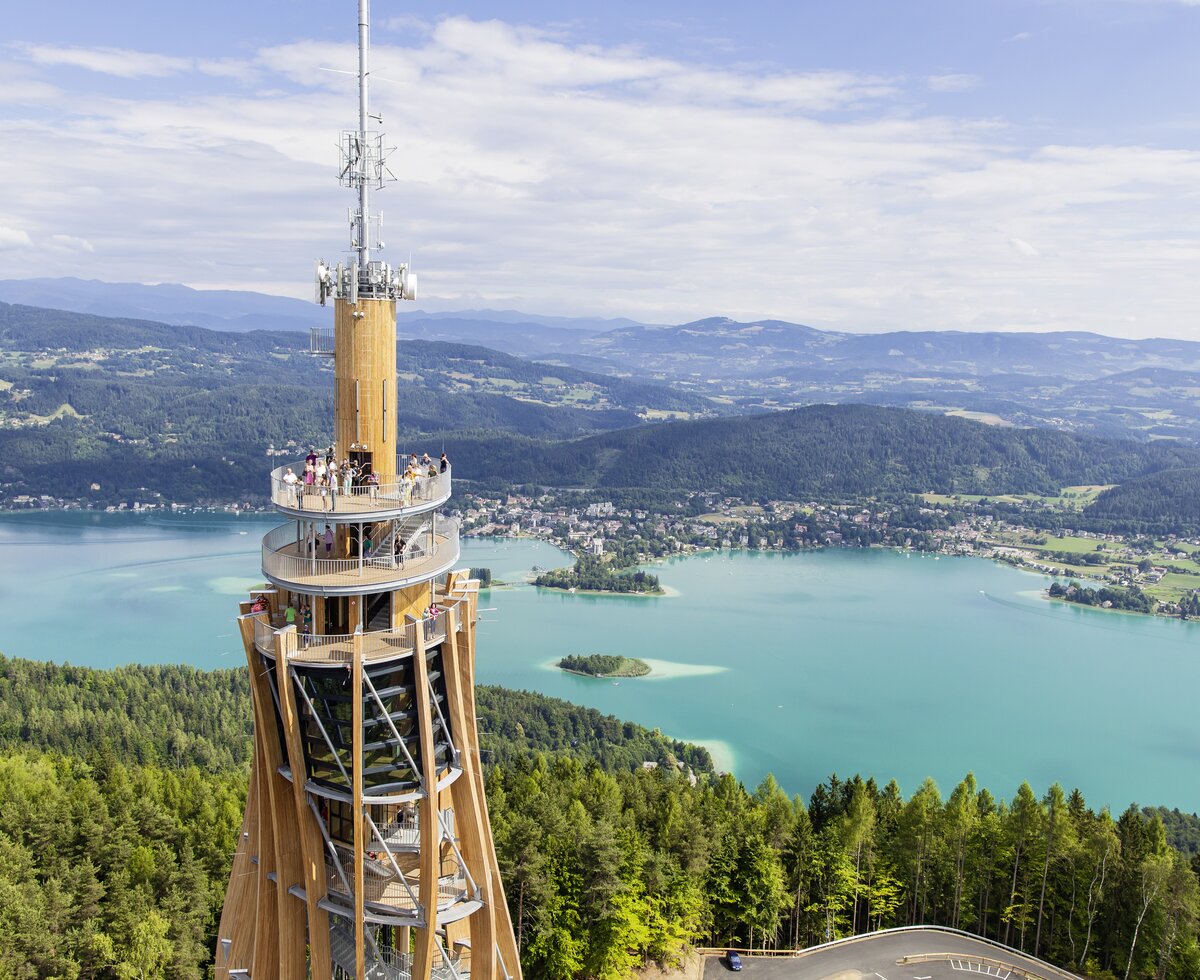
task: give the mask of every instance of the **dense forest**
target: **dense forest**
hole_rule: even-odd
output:
[[[1036,493],[1056,494],[1062,486],[1118,483],[1162,470],[1200,465],[1200,450],[1169,442],[1144,443],[1077,436],[1046,429],[1001,428],[929,413],[860,405],[820,406],[753,416],[668,423],[610,432],[506,457],[466,457],[463,475],[501,475],[517,482],[537,482],[558,486],[590,486],[704,490],[744,497],[783,499],[820,499],[931,491],[968,494]]]
[[[1083,513],[1100,530],[1117,527],[1129,532],[1155,534],[1176,533],[1180,526],[1200,527],[1200,468],[1170,469],[1129,480],[1102,493]]]
[[[618,570],[595,555],[583,555],[578,558],[573,567],[550,570],[542,573],[535,578],[533,585],[551,588],[637,594],[654,594],[662,591],[658,576],[639,570]]]
[[[918,922],[947,924],[988,935],[1094,977],[1182,980],[1200,975],[1198,868],[1200,819],[1175,811],[1129,808],[1116,820],[1055,785],[1039,797],[1025,784],[1005,803],[967,777],[945,797],[928,781],[906,799],[895,784],[832,777],[802,803],[768,779],[751,793],[731,776],[714,776],[708,753],[627,723],[541,696],[481,687],[478,696],[494,834],[528,976],[619,979],[647,960],[671,963],[688,943],[791,947],[881,926]],[[172,667],[133,667],[107,672],[0,659],[4,714],[0,752],[0,977],[195,978],[205,977],[245,795],[248,721],[245,674]],[[79,705],[68,737],[49,720],[72,704]],[[128,717],[114,725],[117,704],[125,702]],[[181,738],[193,726],[203,737]]]

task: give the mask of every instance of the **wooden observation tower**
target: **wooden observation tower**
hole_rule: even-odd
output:
[[[342,182],[357,192],[357,209],[351,212],[353,259],[347,264],[316,263],[317,300],[335,305],[333,337],[314,332],[312,351],[334,358],[333,444],[271,474],[272,503],[287,520],[262,539],[262,570],[270,584],[243,601],[238,621],[249,666],[254,715],[254,753],[246,810],[214,950],[217,979],[312,980],[520,980],[520,966],[491,837],[479,758],[474,695],[475,629],[479,583],[459,569],[458,526],[438,514],[451,494],[451,471],[445,461],[414,459],[396,447],[396,301],[415,298],[415,275],[371,256],[377,242],[369,195],[389,178],[382,136],[368,128],[369,2],[359,0],[359,127],[342,135]]]

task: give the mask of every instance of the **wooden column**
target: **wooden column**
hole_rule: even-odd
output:
[[[382,484],[396,481],[396,312],[395,301],[370,299],[353,304],[341,299],[335,305],[335,436],[339,460],[348,456],[352,443],[360,443],[372,451],[374,468]]]
[[[419,808],[419,833],[420,837],[418,897],[424,912],[424,925],[416,930],[413,970],[414,978],[427,978],[435,964],[434,949],[438,899],[438,877],[440,869],[440,855],[437,811],[438,803],[437,780],[425,640],[423,624],[418,623],[415,632],[415,647],[413,659],[414,698],[417,710],[420,741],[419,763],[422,769],[425,793]]]
[[[472,588],[464,593],[465,602],[458,607],[463,613],[462,633],[466,640],[466,651],[461,660],[464,674],[463,695],[467,736],[470,740],[472,757],[475,763],[463,778],[470,778],[475,784],[481,810],[479,825],[483,833],[486,860],[489,868],[498,949],[502,955],[508,975],[517,980],[521,980],[522,972],[512,923],[499,871],[491,829],[479,752],[476,708],[474,694],[475,681],[474,664],[478,591]],[[472,950],[472,968],[477,968],[479,952]]]
[[[265,843],[259,854],[259,867],[263,876],[274,870],[276,880],[266,886],[273,890],[278,934],[278,976],[283,980],[305,980],[308,973],[306,951],[304,906],[288,893],[288,888],[302,878],[302,864],[296,844],[296,822],[290,787],[278,771],[283,762],[282,751],[276,734],[274,697],[259,654],[253,642],[253,617],[242,621],[248,629],[248,653],[256,748],[259,753],[259,777],[267,792],[261,799],[260,815],[264,823],[269,819],[272,845],[270,853],[265,853]]]
[[[254,866],[251,862],[252,842],[256,838],[257,807],[256,782],[252,773],[249,785],[245,813],[232,864],[230,877],[218,930],[218,937],[215,960],[215,975],[218,980],[228,980],[230,969],[249,969],[252,965],[256,903],[258,898],[257,879]],[[222,940],[229,940],[228,954]]]
[[[308,915],[310,964],[313,977],[332,976],[332,969],[328,913],[318,905],[326,897],[328,884],[326,870],[324,840],[308,802],[305,789],[306,773],[299,719],[288,659],[296,650],[297,635],[294,628],[281,633],[277,666],[277,682],[288,760],[292,776],[292,801],[298,819],[299,843],[303,864],[303,879]]]
[[[253,871],[259,884],[255,913],[254,945],[252,974],[277,976],[279,972],[279,931],[278,908],[274,892],[275,884],[266,877],[273,870],[275,856],[274,829],[269,780],[269,764],[263,727],[258,719],[262,710],[261,694],[256,683],[259,668],[257,651],[254,642],[254,615],[238,619],[250,673],[252,705],[255,718],[253,742],[254,758],[252,769],[257,805],[256,833],[252,834],[252,854],[258,859]]]
[[[447,691],[449,722],[460,752],[464,773],[451,787],[456,819],[455,824],[463,857],[481,893],[483,907],[469,917],[472,957],[472,980],[493,980],[496,974],[494,950],[496,945],[495,912],[482,825],[487,818],[471,773],[479,764],[478,753],[470,734],[471,730],[464,705],[465,699],[471,696],[469,671],[464,669],[465,636],[460,650],[458,633],[459,603],[447,610],[447,639],[443,647],[442,659]]]

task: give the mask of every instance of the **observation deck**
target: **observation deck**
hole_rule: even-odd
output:
[[[331,523],[353,522],[365,520],[380,521],[426,512],[442,506],[451,497],[451,468],[434,476],[422,476],[413,481],[399,479],[385,484],[354,486],[349,493],[315,486],[307,486],[303,483],[305,462],[301,460],[277,467],[271,474],[271,500],[278,512],[300,519],[322,519]],[[297,476],[298,482],[291,486],[283,480],[289,468]]]
[[[391,554],[345,558],[322,558],[323,543],[316,541],[316,555],[309,549],[296,524],[284,524],[267,533],[262,540],[262,572],[277,587],[302,594],[327,596],[372,594],[398,590],[439,576],[454,568],[460,557],[459,527],[456,521],[440,520],[424,541],[410,542],[403,556],[398,559]]]
[[[323,665],[344,667],[352,662],[356,637],[360,637],[362,659],[364,663],[411,657],[420,639],[429,647],[445,641],[448,629],[448,611],[444,609],[436,615],[393,629],[367,631],[360,634],[334,634],[298,635],[295,649],[288,654],[288,662],[319,666]],[[256,619],[254,626],[255,645],[259,652],[273,659],[277,657],[277,631],[264,616]]]

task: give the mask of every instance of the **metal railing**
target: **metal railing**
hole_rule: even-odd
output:
[[[383,859],[365,857],[363,869],[364,888],[363,897],[365,901],[388,906],[399,911],[414,914],[418,911],[417,904],[409,894],[400,877]],[[341,844],[334,845],[346,876],[344,881],[334,862],[326,861],[328,890],[353,899],[356,885],[353,849]],[[451,876],[438,879],[436,891],[436,901],[439,909],[443,910],[457,903],[469,900],[468,882],[461,876]],[[409,882],[415,893],[418,883],[410,877]],[[352,891],[347,893],[347,884]]]
[[[422,629],[426,644],[439,642],[446,637],[449,626],[448,606],[453,605],[457,600],[440,603],[442,610],[437,616],[393,628],[363,632],[361,636],[362,659],[366,662],[412,654],[416,646],[417,630]],[[355,634],[307,634],[297,632],[295,649],[289,655],[289,660],[301,662],[351,663]],[[276,634],[283,631],[274,627],[266,615],[254,619],[254,642],[259,651],[272,657],[276,656]]]
[[[466,879],[460,876],[448,877],[439,879],[437,891],[439,909],[443,909],[458,902],[468,900],[470,896]]]
[[[337,489],[304,484],[305,464],[302,460],[278,467],[271,474],[271,497],[273,504],[284,509],[314,514],[395,512],[417,507],[425,508],[445,501],[451,496],[451,469],[429,476],[421,476],[413,480],[401,478],[378,485],[363,484],[351,487],[348,492],[339,484]],[[298,479],[293,485],[284,480],[289,468]],[[407,464],[405,457],[397,467],[402,470]]]
[[[445,638],[447,634],[449,619],[447,610],[443,609],[433,617],[427,616],[421,621],[421,625],[426,643],[432,643]]]
[[[378,826],[379,836],[387,847],[408,847],[420,845],[419,817],[415,809],[410,814],[396,814],[393,818]]]
[[[304,540],[298,540],[297,524],[285,524],[267,533],[262,540],[262,568],[264,573],[273,580],[302,586],[321,587],[349,587],[357,584],[374,585],[420,577],[428,571],[456,562],[459,554],[459,527],[456,521],[442,520],[437,522],[437,533],[429,532],[416,541],[410,541],[400,561],[391,555],[334,559],[317,557],[325,548],[318,539],[315,556]]]

